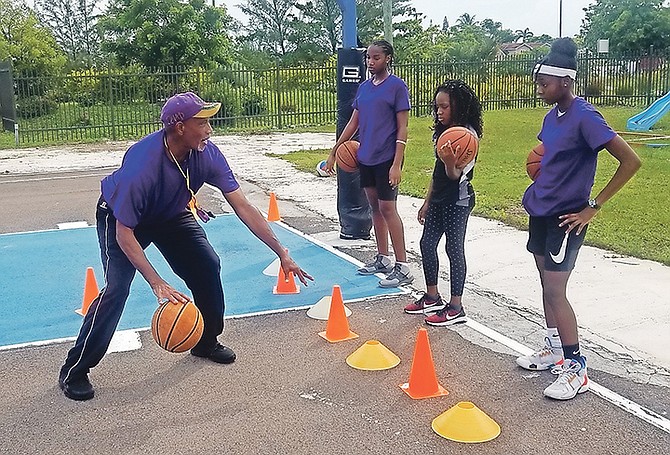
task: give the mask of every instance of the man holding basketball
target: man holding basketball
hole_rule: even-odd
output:
[[[277,254],[286,273],[292,272],[305,286],[312,278],[295,263],[275,236],[262,214],[247,200],[221,151],[209,140],[212,130],[209,120],[220,108],[220,103],[206,103],[192,92],[175,94],[164,105],[161,112],[162,129],[145,137],[129,148],[119,169],[103,179],[96,211],[97,230],[105,279],[104,287],[89,308],[76,341],[60,371],[59,384],[66,397],[76,400],[93,399],[94,391],[88,377],[89,370],[98,364],[105,354],[121,316],[136,269],[151,287],[159,303],[188,302],[190,298],[160,277],[143,252],[153,242],[176,274],[183,279],[204,319],[204,331],[199,343],[190,351],[194,356],[207,358],[218,363],[231,363],[237,358],[232,349],[220,344],[216,338],[223,332],[224,298],[220,274],[220,259],[209,242],[203,229],[196,219],[206,222],[214,215],[199,206],[195,195],[205,182],[219,188],[237,215],[254,234]]]

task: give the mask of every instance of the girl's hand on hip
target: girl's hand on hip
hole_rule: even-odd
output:
[[[566,214],[559,216],[560,221],[559,227],[568,226],[566,233],[570,233],[573,229],[577,229],[576,235],[580,235],[582,231],[588,224],[598,211],[590,207],[586,207],[581,211],[577,213],[572,213]]]

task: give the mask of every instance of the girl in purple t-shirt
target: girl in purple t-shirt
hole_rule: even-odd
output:
[[[407,138],[407,129],[410,106],[408,89],[405,82],[390,72],[394,49],[387,41],[381,40],[373,43],[367,48],[366,63],[372,77],[361,84],[353,103],[353,114],[332,150],[326,164],[326,170],[332,173],[335,160],[335,153],[340,144],[350,140],[358,130],[360,145],[357,156],[360,174],[360,181],[372,210],[372,218],[378,254],[372,261],[358,270],[360,274],[388,273],[387,277],[378,283],[383,287],[395,287],[412,283],[413,278],[407,263],[403,224],[397,209],[397,189],[401,179],[401,172]],[[394,267],[390,258],[388,241],[390,235],[396,261]]]
[[[523,198],[523,205],[530,216],[527,248],[534,256],[540,278],[547,331],[545,347],[534,353],[517,358],[517,365],[530,370],[546,370],[551,368],[559,374],[558,378],[544,390],[544,396],[565,401],[589,389],[585,358],[581,355],[575,314],[566,295],[567,284],[589,223],[599,210],[635,173],[640,166],[639,158],[626,142],[611,129],[597,110],[585,100],[575,96],[573,90],[577,66],[577,47],[571,39],[564,38],[554,41],[549,54],[535,66],[534,79],[538,96],[548,104],[555,105],[545,117],[542,128],[538,136],[545,149],[538,178],[527,189]],[[591,197],[597,161],[597,153],[605,148],[620,164],[608,183],[595,197]]]

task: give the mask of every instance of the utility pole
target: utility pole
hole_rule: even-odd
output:
[[[562,36],[562,8],[563,0],[559,0],[559,38],[563,37]]]
[[[386,41],[393,45],[393,37],[392,14],[392,0],[383,0],[383,11],[384,33],[384,37]]]

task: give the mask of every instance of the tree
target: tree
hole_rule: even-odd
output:
[[[664,6],[664,0],[599,0],[585,9],[586,14],[581,27],[581,34],[588,49],[595,50],[598,39],[609,39],[610,45],[610,52],[615,55],[644,52],[649,50],[651,45],[657,50],[670,50],[670,42],[668,38],[670,34],[670,9]]]
[[[467,13],[465,13],[459,17],[456,22],[456,27],[462,28],[464,27],[473,26],[479,24],[475,20],[475,16]]]
[[[244,4],[237,5],[248,17],[249,22],[246,28],[248,40],[256,45],[259,50],[267,52],[276,57],[282,57],[295,48],[295,43],[289,42],[292,34],[291,23],[297,0],[247,0]]]
[[[526,28],[522,30],[517,30],[513,33],[515,33],[515,37],[514,41],[517,42],[525,43],[531,41],[534,35],[534,33],[528,28]]]
[[[420,19],[413,19],[400,23],[394,39],[395,52],[399,61],[424,60],[435,60],[447,58],[450,47],[450,41],[448,33],[443,31],[438,26],[430,26],[423,30]]]
[[[383,37],[383,0],[366,0],[357,2],[357,27],[359,40],[363,46],[367,46],[373,41]],[[402,27],[405,21],[420,19],[422,15],[416,11],[409,0],[394,0],[392,8],[392,16],[394,20],[393,27],[395,31]]]
[[[35,75],[52,75],[57,73],[65,66],[66,58],[58,46],[51,32],[40,24],[34,12],[28,8],[23,1],[9,0],[0,0],[0,60],[11,60],[14,71],[21,72],[31,72]]]
[[[509,29],[502,29],[502,22],[496,22],[488,18],[481,21],[480,26],[484,32],[487,38],[498,44],[514,41],[514,33]]]
[[[303,4],[296,4],[296,7],[300,13],[296,20],[313,27],[318,47],[328,54],[333,55],[337,52],[338,45],[341,41],[342,25],[342,15],[336,0],[310,0]]]
[[[208,6],[204,0],[111,0],[106,13],[99,18],[98,26],[100,31],[102,50],[111,54],[118,64],[125,66],[134,63],[140,63],[148,67],[169,65],[182,66],[207,66],[226,63],[231,60],[231,52],[229,33],[234,27],[234,20],[227,15],[225,8]]]
[[[443,32],[447,32],[449,29],[449,22],[447,16],[444,16],[442,23],[442,30]]]
[[[35,9],[41,22],[49,28],[58,43],[67,55],[70,61],[76,65],[83,63],[90,63],[98,53],[99,41],[95,26],[96,18],[94,11],[96,7],[96,0],[35,0]]]
[[[453,44],[450,53],[450,57],[455,61],[476,61],[489,59],[493,56],[496,44],[492,39],[487,36],[485,32],[480,26],[475,24],[466,26],[458,25],[452,28],[451,40]]]

